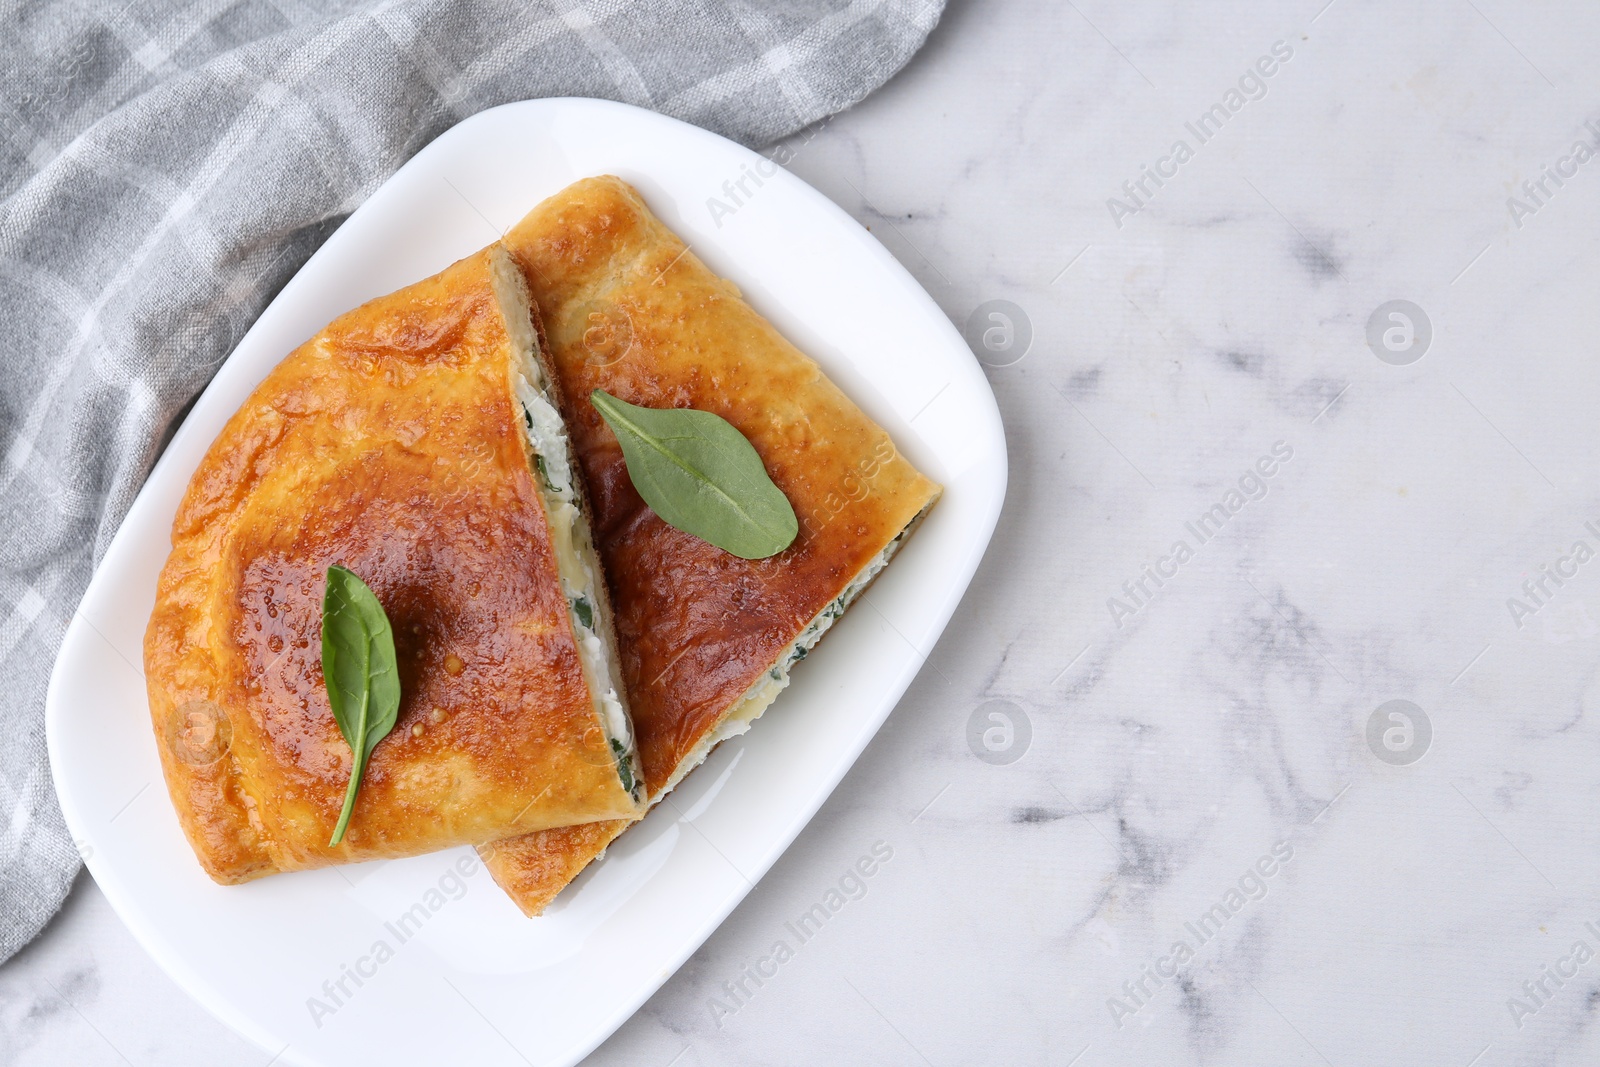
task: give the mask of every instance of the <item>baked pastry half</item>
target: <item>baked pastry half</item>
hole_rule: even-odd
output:
[[[148,697],[167,784],[182,826],[207,874],[222,884],[328,864],[409,855],[555,826],[637,816],[644,800],[608,598],[560,412],[559,384],[542,357],[539,328],[520,271],[496,245],[435,276],[345,314],[284,360],[231,418],[200,464],[180,505],[144,644]],[[402,693],[397,723],[371,754],[342,844],[329,846],[351,772],[352,755],[333,718],[322,677],[320,631],[325,575],[333,563],[349,568],[375,592],[392,626]]]
[[[790,671],[888,563],[938,497],[940,489],[898,452],[888,435],[742,298],[735,285],[715,275],[657,218],[628,184],[613,176],[579,181],[538,206],[504,238],[541,309],[568,427],[594,503],[597,541],[616,605],[619,641],[649,799],[656,803],[724,739],[743,733],[789,683]],[[644,504],[630,481],[619,444],[587,399],[595,388],[646,407],[692,407],[720,414],[746,435],[799,517],[799,535],[788,549],[768,559],[744,560],[667,525]],[[630,823],[622,820],[547,830],[479,848],[492,874],[527,914],[537,914]]]

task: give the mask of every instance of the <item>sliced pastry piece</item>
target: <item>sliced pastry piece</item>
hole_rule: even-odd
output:
[[[519,270],[496,245],[435,276],[343,315],[278,365],[227,424],[200,464],[179,509],[144,644],[148,694],[167,784],[182,826],[207,874],[224,884],[328,864],[411,855],[559,825],[636,817],[644,800],[608,600],[562,419],[559,385],[542,359],[538,326]],[[332,715],[322,674],[320,632],[326,573],[334,563],[350,569],[374,591],[392,627],[401,691],[397,724],[371,753],[342,843],[330,846],[352,769],[352,753]]]
[[[610,176],[579,181],[540,205],[505,237],[542,312],[569,431],[594,504],[596,538],[616,605],[618,636],[649,799],[656,803],[721,740],[743,733],[788,683],[790,670],[883,568],[939,496],[940,489],[899,453],[890,437],[743,299],[733,284],[715,275],[654,215],[628,183]],[[587,399],[596,388],[646,408],[691,407],[722,415],[748,438],[799,518],[799,535],[788,549],[770,558],[747,561],[667,525],[646,506],[631,483],[619,444]],[[493,875],[527,914],[537,914],[630,823],[623,820],[546,830],[480,848]]]

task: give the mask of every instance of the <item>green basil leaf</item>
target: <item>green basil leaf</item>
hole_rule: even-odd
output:
[[[646,503],[668,524],[745,559],[765,558],[786,549],[799,533],[794,508],[767,473],[756,450],[736,428],[715,413],[693,409],[652,409],[628,403],[597,389],[589,398],[619,440],[631,481]]]
[[[353,754],[352,770],[342,810],[329,847],[338,845],[344,837],[367,761],[376,745],[395,727],[400,701],[400,682],[392,629],[384,611],[373,591],[353,572],[335,563],[327,570],[322,622],[322,667],[328,699],[340,730]]]

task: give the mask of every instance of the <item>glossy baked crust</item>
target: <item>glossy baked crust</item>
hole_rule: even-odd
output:
[[[623,790],[585,681],[510,378],[513,354],[500,302],[490,283],[495,247],[455,264],[441,274],[345,314],[279,364],[228,423],[201,462],[179,507],[144,646],[149,701],[167,783],[182,826],[209,876],[222,883],[342,862],[411,855],[534,829],[636,814],[638,804]],[[351,568],[375,590],[393,625],[402,684],[398,725],[373,751],[343,844],[327,847],[351,770],[351,754],[331,715],[320,670],[320,621],[325,569],[335,561]]]
[[[743,299],[733,284],[715,275],[656,218],[629,184],[610,176],[580,181],[536,207],[503,241],[521,265],[544,321],[565,400],[563,411],[594,507],[596,538],[612,591],[623,664],[647,786],[654,800],[688,762],[703,758],[707,741],[815,617],[935,500],[940,489],[899,454],[889,437]],[[748,437],[799,515],[800,533],[792,547],[769,559],[745,561],[663,523],[642,501],[628,479],[620,448],[586,398],[597,387],[641,406],[709,409],[730,421]],[[623,821],[522,836],[482,850],[490,869],[527,914],[536,914],[629,823]]]

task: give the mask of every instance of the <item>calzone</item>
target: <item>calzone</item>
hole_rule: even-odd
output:
[[[607,594],[561,412],[560,384],[543,362],[538,325],[520,272],[496,245],[426,280],[343,315],[281,362],[228,422],[201,462],[179,507],[144,646],[149,704],[169,792],[184,831],[207,874],[222,884],[342,862],[411,855],[550,827],[637,817],[644,797]],[[402,692],[397,724],[371,754],[343,843],[330,847],[353,757],[333,718],[321,671],[319,638],[325,575],[333,563],[349,568],[374,591],[392,626]]]
[[[629,184],[610,176],[580,181],[540,204],[504,238],[541,310],[569,431],[594,504],[596,540],[612,589],[622,661],[650,801],[657,802],[723,739],[742,734],[789,683],[790,672],[884,567],[939,496],[940,488],[905,459],[888,435],[750,305],[732,283],[716,275],[659,220]],[[646,408],[691,407],[722,415],[747,437],[799,516],[799,536],[789,548],[768,559],[744,560],[666,524],[647,507],[630,481],[620,446],[587,399],[596,388]],[[537,914],[630,824],[623,818],[537,832],[479,848],[495,878],[527,914]]]

